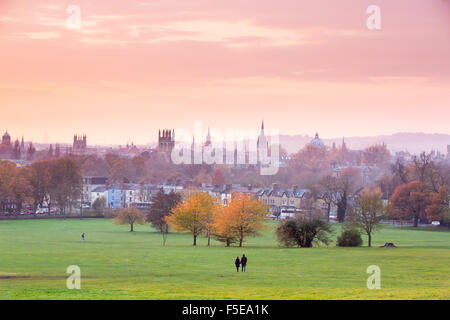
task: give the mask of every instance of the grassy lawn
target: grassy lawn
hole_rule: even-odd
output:
[[[287,249],[278,247],[273,230],[269,231],[262,237],[248,239],[242,248],[235,247],[227,248],[214,240],[210,248],[206,247],[206,239],[199,239],[197,247],[192,247],[192,236],[180,234],[170,234],[166,246],[162,247],[162,237],[148,226],[137,226],[135,232],[130,233],[128,226],[114,226],[109,219],[68,219],[64,220],[44,220],[0,221],[0,299],[450,299],[450,232],[425,229],[414,230],[406,227],[386,227],[374,235],[374,248],[341,248],[334,246],[305,249],[293,248]],[[70,265],[78,265],[81,269],[81,290],[66,290],[66,268]],[[369,265],[378,265],[381,269],[381,290],[370,290],[365,286],[368,275],[365,271]],[[234,258],[245,253],[248,257],[247,273],[237,273],[234,264]],[[393,242],[400,248],[394,249],[376,248],[386,242]],[[86,242],[82,244],[80,234],[86,232]],[[335,231],[334,240],[340,231],[338,225],[334,225]]]

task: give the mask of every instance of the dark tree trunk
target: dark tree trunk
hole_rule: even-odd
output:
[[[418,227],[418,216],[414,216],[414,227]]]
[[[327,210],[327,220],[329,223],[330,219],[331,204],[332,203],[328,203]]]
[[[243,240],[242,237],[239,241],[239,247],[242,247]]]
[[[226,246],[229,247],[230,245],[230,241],[228,238],[226,241]],[[450,225],[449,224],[449,226],[450,226]]]
[[[130,227],[130,232],[133,232],[134,231],[133,227],[133,223],[130,224],[131,229]]]
[[[197,235],[194,235],[193,238],[193,246],[196,246]]]
[[[371,235],[372,234],[368,234],[368,247],[371,247],[371,241],[372,243],[371,239],[372,241]]]
[[[210,236],[208,236],[208,248],[210,245]]]

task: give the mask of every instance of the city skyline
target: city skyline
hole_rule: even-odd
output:
[[[57,0],[32,1],[14,0],[0,3],[0,38],[3,44],[0,54],[1,131],[7,130],[15,137],[25,136],[32,141],[70,143],[74,133],[87,134],[90,144],[155,143],[158,128],[183,128],[192,131],[192,123],[197,120],[224,131],[228,128],[258,128],[261,120],[265,118],[268,128],[278,129],[282,135],[313,135],[318,131],[323,138],[335,138],[345,136],[372,136],[401,132],[450,133],[449,119],[450,46],[449,1],[342,1],[338,3],[287,1],[283,6],[268,0],[255,3],[208,1],[146,1],[137,2],[80,0],[75,3],[81,10],[81,29],[72,31],[67,28],[67,4]],[[381,30],[368,30],[366,8],[373,3],[381,7]],[[421,12],[419,19],[414,12]]]

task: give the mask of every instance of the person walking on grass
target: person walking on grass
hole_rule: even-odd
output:
[[[239,257],[237,256],[235,261],[235,265],[237,269],[237,272],[239,272],[240,262],[241,264]]]
[[[247,258],[244,253],[241,259],[242,271],[243,272],[247,271],[246,270]]]
[[[83,243],[85,240],[85,233],[83,232],[81,236],[82,240]]]

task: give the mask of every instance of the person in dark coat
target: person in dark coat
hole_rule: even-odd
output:
[[[243,272],[247,271],[246,270],[247,258],[244,253],[241,259],[242,271]]]
[[[240,262],[240,260],[238,256],[237,256],[235,261],[235,265],[237,269],[237,272],[239,272]]]

